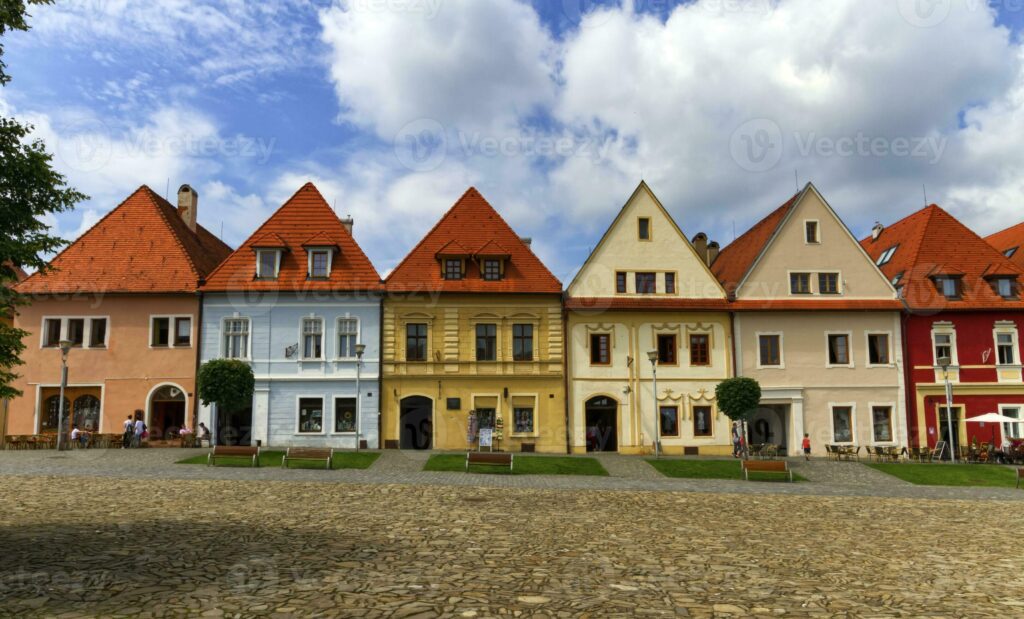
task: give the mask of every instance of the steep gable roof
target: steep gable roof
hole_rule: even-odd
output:
[[[52,260],[53,271],[35,273],[18,285],[18,291],[29,294],[116,293],[177,293],[194,292],[202,280],[232,249],[200,225],[193,233],[178,214],[177,209],[146,186],[142,186]]]
[[[737,288],[763,251],[803,192],[795,193],[791,198],[721,250],[711,267],[712,271],[724,287],[731,292]]]
[[[1023,301],[1002,299],[983,277],[992,274],[1015,275],[1024,280],[1024,270],[1011,262],[984,240],[939,206],[932,204],[883,229],[877,238],[867,237],[860,242],[870,256],[877,261],[885,251],[895,248],[890,259],[880,267],[888,278],[893,279],[900,274],[897,284],[903,286],[902,298],[911,309],[941,310],[997,309],[1021,309]],[[957,300],[946,299],[937,289],[931,277],[943,274],[961,276],[963,285],[962,298]]]
[[[1024,268],[1024,222],[1020,223],[993,234],[984,239],[997,250],[1005,255],[1008,251],[1013,250],[1012,254],[1008,256],[1009,260],[1018,266]]]
[[[243,290],[262,291],[304,291],[309,290],[372,291],[381,289],[380,277],[370,261],[320,193],[312,183],[307,183],[290,198],[208,277],[202,289],[205,293]],[[307,252],[302,246],[314,238],[317,247],[336,245],[339,249],[333,256],[329,278],[312,280],[308,278]],[[279,277],[275,279],[256,279],[256,259],[255,250],[259,247],[283,248]]]
[[[561,283],[474,187],[470,187],[387,277],[385,284],[388,290],[409,292],[428,291],[470,293],[561,293]],[[495,281],[484,280],[473,260],[468,261],[465,277],[460,280],[443,280],[438,255],[441,250],[462,252],[466,255],[475,255],[493,242],[509,254],[502,279]]]

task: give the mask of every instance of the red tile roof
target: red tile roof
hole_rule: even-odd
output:
[[[312,183],[307,183],[290,198],[208,277],[203,292],[245,291],[294,291],[317,290],[348,291],[372,291],[381,289],[381,280],[374,267],[324,198]],[[312,238],[316,246],[337,245],[341,250],[334,254],[329,278],[312,280],[308,278],[308,260],[303,245]],[[285,247],[278,279],[256,279],[256,247]]]
[[[903,285],[903,299],[912,310],[1024,309],[1024,301],[1004,299],[994,292],[983,276],[987,274],[1012,274],[1024,281],[1024,270],[1006,259],[1001,253],[943,209],[932,204],[883,229],[877,239],[865,238],[860,242],[873,260],[877,261],[883,252],[895,246],[896,250],[889,261],[880,268],[890,280],[902,274],[896,285]],[[962,275],[962,300],[949,300],[939,293],[931,277],[940,274]]]
[[[215,236],[200,226],[193,233],[178,214],[177,209],[146,186],[142,186],[52,260],[53,271],[32,274],[16,288],[25,294],[118,293],[178,293],[195,292],[200,282],[232,250]]]
[[[13,275],[13,281],[7,281],[6,285],[10,287],[17,283],[22,281],[27,278],[26,272],[20,267],[13,264],[13,261],[3,261],[2,266],[8,268]]]
[[[1020,267],[1024,268],[1024,222],[1015,225],[986,237],[985,240],[1002,254],[1011,249],[1015,251],[1009,257],[1010,261]]]
[[[730,294],[734,292],[792,207],[803,192],[798,192],[785,203],[776,209],[731,243],[722,249],[711,266],[711,270]]]
[[[475,188],[471,187],[463,195],[392,272],[386,280],[387,290],[404,292],[431,291],[469,293],[561,293],[562,285],[530,249]],[[472,260],[467,261],[467,272],[463,280],[446,280],[441,277],[441,268],[437,256],[440,250],[454,244],[467,254],[474,255],[492,242],[501,246],[509,255],[503,278],[497,281],[483,281],[478,265]]]

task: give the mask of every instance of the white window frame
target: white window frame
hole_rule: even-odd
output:
[[[354,436],[358,437],[361,425],[360,420],[360,398],[355,395],[339,395],[335,394],[330,397],[332,403],[331,416],[330,434],[338,436]],[[355,431],[340,432],[336,430],[337,425],[337,399],[353,399],[355,402]]]
[[[804,219],[803,231],[804,243],[806,245],[818,245],[822,244],[822,238],[820,221],[817,219]],[[817,240],[813,241],[809,241],[807,238],[807,224],[812,222],[815,224]]]
[[[39,349],[57,349],[57,346],[46,346],[46,330],[47,320],[60,320],[58,342],[68,338],[69,320],[83,320],[83,341],[81,346],[75,348],[79,349],[108,350],[111,331],[111,320],[109,315],[90,315],[80,316],[44,315],[41,320],[39,344]],[[92,320],[105,320],[107,324],[103,346],[90,346],[92,324]]]
[[[820,281],[818,277],[813,277],[813,287],[812,285],[813,294],[829,297],[836,297],[844,295],[844,283],[841,270],[825,270],[816,272],[814,275],[819,276],[825,274],[832,274],[836,275],[837,291],[834,293],[823,293],[820,287]]]
[[[342,321],[355,321],[355,345],[357,346],[362,342],[361,337],[361,321],[357,316],[338,316],[335,322],[335,336],[334,340],[336,348],[335,353],[335,359],[347,361],[355,360],[359,357],[355,353],[355,346],[352,347],[352,356],[344,357],[340,354],[341,350],[340,339],[342,335],[341,326]]]
[[[897,409],[894,402],[868,402],[868,408],[870,419],[870,428],[871,444],[878,446],[894,446],[899,444],[897,433],[898,428],[897,419]],[[889,410],[889,418],[891,441],[878,441],[875,436],[874,419],[873,413],[875,407],[887,407]]]
[[[149,324],[148,345],[150,349],[155,349],[192,348],[195,339],[196,318],[190,314],[151,314],[149,318]],[[155,320],[165,318],[169,320],[168,337],[168,346],[153,346],[154,326]],[[190,320],[189,339],[189,345],[177,345],[175,341],[177,319],[187,318]]]
[[[1011,369],[1022,368],[1018,335],[1018,331],[1015,323],[1011,321],[997,321],[994,326],[993,331],[994,355],[994,363],[998,368]],[[1009,335],[1011,338],[1011,344],[1014,362],[1009,364],[1000,363],[999,356],[999,343],[998,339],[1000,335]]]
[[[950,359],[950,368],[959,368],[957,349],[956,327],[951,323],[937,322],[932,324],[931,336],[933,360],[933,368],[940,369],[936,352],[937,344],[936,339],[936,335],[950,335],[950,348],[951,352]]]
[[[825,331],[825,368],[855,368],[853,337],[852,331]],[[848,355],[848,363],[840,363],[834,364],[830,362],[829,337],[836,335],[844,335],[847,337]]]
[[[313,314],[300,317],[299,328],[299,349],[297,357],[299,362],[321,362],[325,361],[327,356],[325,347],[326,325],[324,318]],[[305,326],[307,321],[319,321],[320,325],[320,331],[319,335],[320,341],[320,357],[307,357],[305,354],[305,337],[306,339]]]
[[[1017,414],[1020,421],[1016,423],[1003,423],[1001,429],[1004,437],[1008,437],[1007,428],[1013,425],[1017,425],[1017,436],[1009,436],[1012,439],[1017,439],[1024,438],[1024,404],[999,404],[998,409],[999,413],[1005,415],[1005,409],[1013,409],[1017,410]]]
[[[539,421],[539,395],[536,393],[510,393],[508,401],[509,417],[509,436],[514,437],[538,437],[540,424]],[[515,421],[514,414],[517,407],[513,404],[517,398],[522,399],[532,399],[533,403],[532,407],[533,411],[533,431],[528,433],[523,433],[515,432]]]
[[[264,249],[255,249],[256,257],[256,278],[264,280],[275,280],[279,278],[282,258],[282,250],[278,249],[272,249],[264,248]],[[262,254],[267,252],[273,252],[275,255],[275,267],[273,275],[269,276],[263,273],[261,269],[262,261]]]
[[[857,408],[855,402],[829,402],[828,405],[830,436],[830,444],[837,445],[857,445]],[[850,408],[851,441],[843,442],[835,440],[834,408],[845,407]]]
[[[756,364],[757,369],[785,369],[784,346],[784,333],[780,331],[775,331],[771,332],[755,332],[755,353],[757,357]],[[779,340],[779,365],[763,365],[760,355],[761,350],[760,343],[761,336],[778,336]]]
[[[333,261],[333,252],[332,248],[326,247],[309,247],[307,250],[307,277],[311,279],[329,279],[332,273]],[[327,269],[325,276],[315,276],[313,273],[313,260],[314,254],[327,253]]]
[[[296,436],[321,436],[326,434],[326,428],[328,415],[324,404],[327,399],[326,394],[302,394],[296,396],[295,411],[295,423],[294,427]],[[321,430],[318,432],[304,432],[300,431],[300,422],[301,400],[306,399],[320,400],[321,404]],[[331,415],[332,420],[333,422],[333,415]]]
[[[891,368],[895,366],[894,355],[894,344],[892,331],[880,330],[869,330],[865,332],[865,367],[870,368]],[[886,335],[888,344],[888,356],[889,362],[881,364],[871,362],[871,351],[870,338],[875,335]]]
[[[243,316],[237,315],[224,317],[221,322],[221,353],[223,358],[247,361],[251,360],[252,356],[252,321],[250,317]],[[245,339],[246,337],[244,356],[240,357],[232,357],[228,356],[228,350],[227,337],[228,335],[227,324],[233,321],[244,321],[246,324]]]

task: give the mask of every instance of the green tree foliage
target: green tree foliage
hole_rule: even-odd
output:
[[[69,210],[86,196],[67,186],[65,177],[52,168],[52,155],[47,152],[42,141],[28,139],[33,128],[9,118],[0,118],[0,399],[21,395],[12,386],[24,347],[22,340],[28,334],[7,324],[19,305],[25,305],[29,300],[11,288],[16,281],[15,265],[37,270],[45,270],[49,267],[45,258],[60,249],[66,242],[52,234],[43,220],[44,216]],[[53,0],[0,0],[0,37],[12,30],[28,31],[26,5],[50,4]],[[3,59],[3,46],[0,38],[0,85],[6,85],[11,79]]]
[[[205,363],[200,367],[197,378],[199,397],[204,405],[215,404],[220,412],[235,412],[251,405],[255,382],[252,368],[245,362],[229,359],[215,359]]]
[[[717,385],[715,390],[718,407],[724,414],[732,420],[745,422],[756,409],[761,399],[761,389],[759,384],[755,379],[744,377],[735,377],[724,380]]]

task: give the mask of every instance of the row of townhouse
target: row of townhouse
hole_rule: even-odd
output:
[[[53,260],[54,271],[32,275],[17,286],[34,300],[15,317],[15,324],[31,333],[5,435],[56,432],[59,412],[60,341],[72,342],[64,404],[74,424],[94,431],[116,433],[125,417],[141,413],[157,438],[203,421],[219,443],[418,449],[472,449],[484,434],[500,449],[556,453],[596,451],[649,453],[657,439],[667,454],[721,454],[731,452],[731,424],[715,404],[715,386],[728,376],[750,376],[762,385],[762,403],[748,423],[749,442],[777,444],[796,454],[804,432],[817,444],[909,446],[1021,436],[1021,423],[987,428],[966,418],[992,411],[1023,419],[1024,391],[1018,332],[1024,315],[1019,292],[1024,224],[983,240],[935,205],[858,240],[811,183],[723,249],[700,233],[690,239],[642,181],[566,289],[482,196],[471,187],[384,280],[354,240],[352,219],[339,219],[312,183],[305,185],[234,251],[196,223],[199,195],[187,184],[179,190],[177,208],[143,186]],[[201,362],[231,357],[249,362],[257,379],[251,408],[223,413],[197,402],[195,376]],[[953,382],[954,435],[946,432],[945,378]]]

